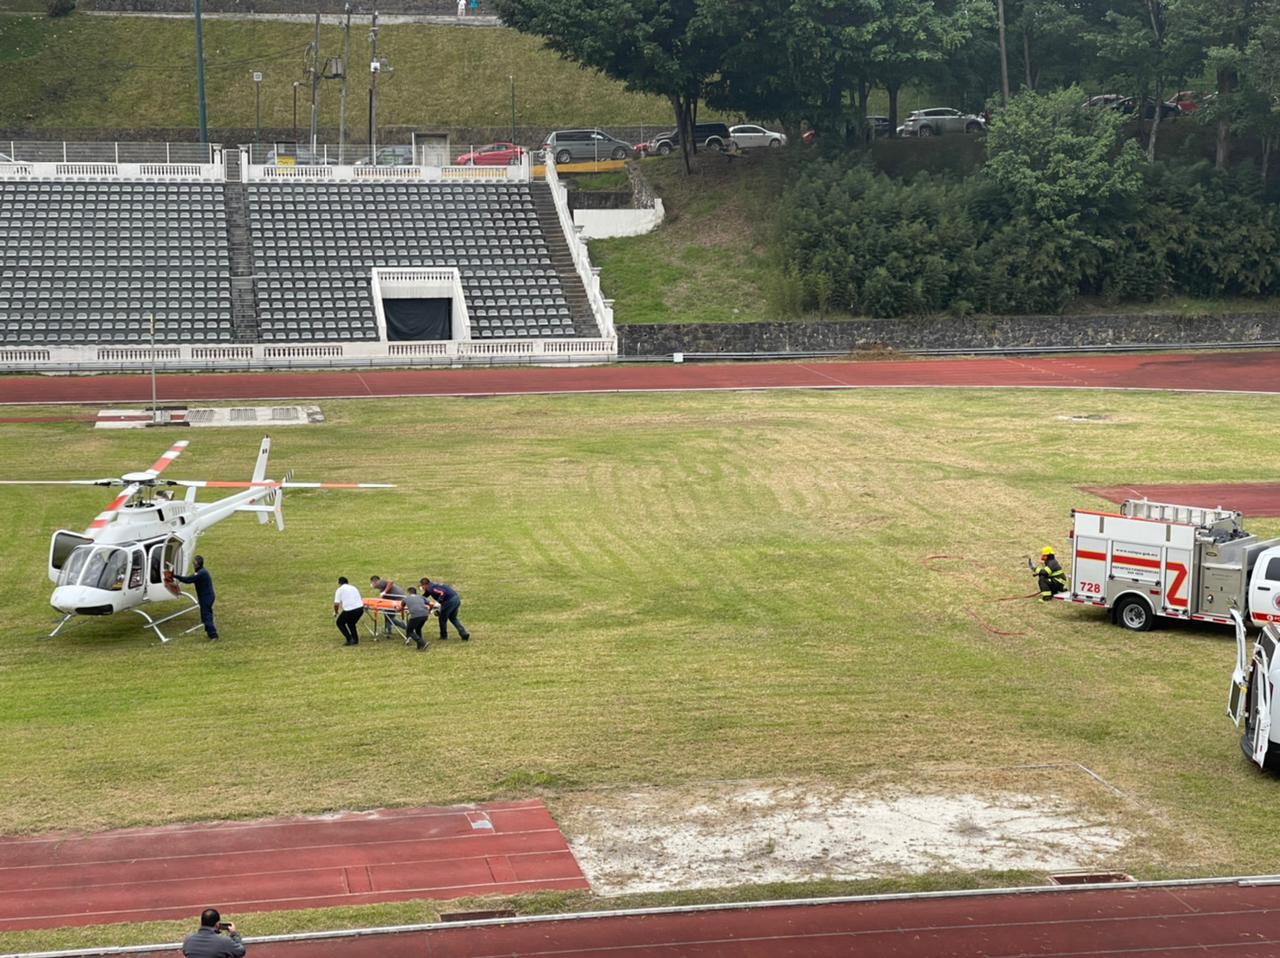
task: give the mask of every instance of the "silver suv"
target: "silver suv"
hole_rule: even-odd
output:
[[[951,108],[932,108],[912,112],[897,131],[900,136],[917,136],[926,137],[948,133],[967,133],[972,134],[982,132],[986,129],[986,122],[981,116],[963,113]]]
[[[632,145],[596,129],[554,131],[547,136],[541,148],[545,157],[553,157],[558,164],[612,159],[616,161],[633,157]]]

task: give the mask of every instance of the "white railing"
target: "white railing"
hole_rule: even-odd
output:
[[[242,176],[245,182],[360,182],[379,181],[402,182],[467,182],[484,183],[529,182],[530,168],[526,157],[524,162],[507,166],[403,166],[288,164],[254,164],[244,161],[246,153],[242,151]]]
[[[459,269],[451,267],[412,267],[386,268],[376,267],[371,270],[371,290],[379,336],[385,342],[387,338],[384,299],[414,298],[450,298],[450,319],[452,338],[459,340],[470,340],[472,335],[470,319]]]
[[[110,180],[115,181],[148,180],[219,182],[225,181],[225,167],[220,163],[198,164],[176,163],[119,163],[97,162],[78,163],[44,162],[19,162],[14,164],[0,163],[0,181],[17,180]]]
[[[617,340],[600,338],[564,339],[511,338],[472,341],[281,343],[165,345],[155,347],[154,366],[161,370],[230,370],[308,367],[334,368],[368,366],[423,365],[607,363],[617,360]],[[91,372],[150,369],[153,362],[151,348],[145,345],[127,346],[65,346],[0,348],[0,372],[80,371]]]
[[[544,163],[545,177],[550,189],[561,228],[564,234],[577,271],[585,287],[588,299],[602,336],[607,339],[616,339],[612,301],[604,298],[600,287],[599,270],[592,267],[586,245],[580,237],[567,203],[566,190],[560,183],[553,158],[547,155]]]

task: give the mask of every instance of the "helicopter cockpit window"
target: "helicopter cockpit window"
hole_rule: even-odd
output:
[[[129,578],[129,589],[137,589],[142,587],[145,566],[146,562],[144,554],[141,549],[135,549],[132,553],[132,557]]]
[[[71,585],[76,583],[80,577],[86,561],[94,549],[90,546],[82,545],[73,549],[62,565],[59,581],[59,585]]]
[[[72,551],[63,569],[59,584],[66,585],[76,584],[87,587],[108,590],[123,590],[129,565],[129,554],[127,550],[116,547],[102,547],[82,546]]]

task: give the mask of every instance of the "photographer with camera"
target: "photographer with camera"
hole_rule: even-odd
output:
[[[242,958],[247,953],[233,922],[223,922],[218,911],[212,907],[202,911],[200,926],[198,930],[186,936],[182,946],[182,954],[187,958]]]

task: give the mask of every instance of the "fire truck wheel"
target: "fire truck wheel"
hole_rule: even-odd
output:
[[[1129,630],[1139,632],[1149,631],[1152,627],[1154,619],[1154,615],[1150,605],[1143,599],[1131,596],[1122,600],[1116,607],[1115,620],[1118,624]]]

